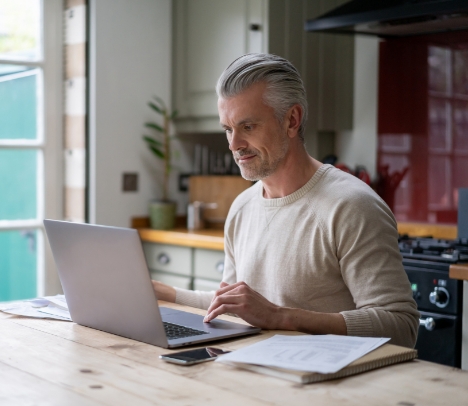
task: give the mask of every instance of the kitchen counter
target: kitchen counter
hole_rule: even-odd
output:
[[[217,250],[224,251],[224,235],[223,230],[208,229],[189,232],[186,228],[177,228],[173,230],[154,230],[146,227],[140,228],[138,224],[148,224],[142,220],[140,223],[134,221],[132,225],[139,230],[140,236],[143,241],[176,245]],[[457,234],[457,227],[449,225],[439,225],[419,223],[398,223],[398,232],[401,234],[407,234],[411,236],[424,236],[431,235],[435,238],[455,239]]]
[[[208,230],[189,231],[183,228],[165,231],[166,230],[155,230],[146,228],[138,229],[141,239],[146,242],[151,242],[164,244],[168,244],[198,248],[217,250],[224,251],[224,235],[223,230]]]
[[[1,400],[6,404],[125,405],[148,405],[155,404],[178,405],[311,405],[358,405],[363,406],[386,405],[462,405],[468,398],[468,372],[445,366],[418,360],[402,363],[337,380],[306,385],[302,385],[212,362],[186,367],[165,363],[158,356],[171,351],[65,321],[27,318],[0,313],[0,356]],[[229,350],[234,350],[270,337],[275,334],[299,334],[290,332],[263,331],[258,335],[217,342],[214,346]],[[203,310],[165,303],[160,305],[203,314]],[[226,320],[243,322],[237,318],[222,316]]]
[[[455,264],[450,266],[449,276],[453,279],[466,280],[464,281],[468,280],[468,264],[466,263],[464,264]]]

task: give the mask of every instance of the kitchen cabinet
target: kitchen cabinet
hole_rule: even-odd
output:
[[[185,289],[208,290],[215,290],[219,288],[219,284],[222,279],[224,267],[224,251],[209,249],[158,243],[143,241],[143,248],[152,279],[157,280],[170,285]]]
[[[175,0],[174,5],[174,67],[175,79],[173,83],[174,93],[174,104],[179,112],[177,129],[182,132],[199,131],[220,132],[215,87],[217,79],[226,66],[239,56],[251,52],[266,52],[267,12],[267,2],[263,0],[240,0],[236,1],[216,0]]]
[[[173,105],[180,112],[176,124],[178,133],[211,132],[221,132],[217,109],[216,82],[222,71],[237,57],[250,52],[269,52],[287,58],[298,68],[303,78],[309,101],[309,121],[306,134],[307,146],[314,152],[319,146],[320,134],[352,129],[354,58],[354,37],[332,34],[305,33],[303,23],[341,4],[344,0],[196,0],[174,0],[173,5],[173,73]]]

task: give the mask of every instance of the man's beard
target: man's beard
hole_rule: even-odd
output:
[[[282,141],[277,152],[274,156],[267,157],[263,157],[259,150],[253,149],[247,149],[234,152],[233,155],[236,163],[240,168],[242,177],[246,179],[246,180],[255,181],[261,180],[266,178],[273,174],[277,169],[280,163],[282,162],[288,151],[288,141],[286,136]],[[251,162],[243,164],[239,164],[240,157],[248,155],[255,155]]]

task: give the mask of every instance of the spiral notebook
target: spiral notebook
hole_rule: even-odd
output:
[[[384,345],[363,356],[337,372],[328,374],[306,372],[280,368],[250,364],[229,362],[229,365],[239,368],[244,369],[303,384],[312,383],[341,378],[394,364],[412,360],[417,357],[417,351],[413,349],[403,347],[390,344],[384,344]]]

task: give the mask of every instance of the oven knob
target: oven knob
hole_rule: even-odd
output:
[[[448,291],[445,288],[441,287],[435,287],[433,292],[430,293],[429,298],[430,303],[434,304],[438,307],[441,308],[445,308],[449,303],[450,296]]]

